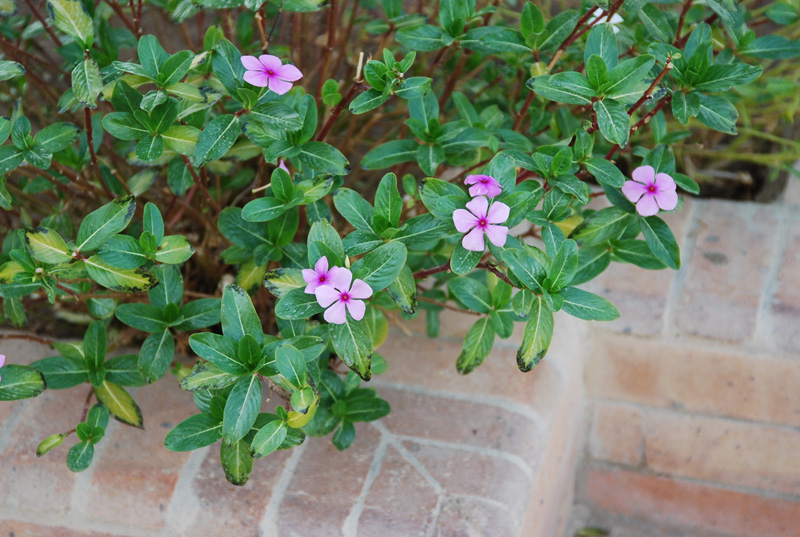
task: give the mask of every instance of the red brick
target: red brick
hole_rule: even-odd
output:
[[[358,522],[358,537],[424,537],[435,523],[436,507],[439,499],[436,491],[410,463],[393,447],[389,447],[382,461],[379,473],[375,479],[366,498],[365,505]]]
[[[664,413],[654,413],[647,418],[646,449],[647,465],[655,471],[738,486],[751,487],[797,495],[800,491],[800,432],[791,430],[721,419],[694,417]]]
[[[79,422],[83,410],[87,387],[81,386],[73,389],[60,391],[50,390],[29,401],[2,455],[2,470],[0,474],[0,503],[29,512],[40,512],[65,513],[69,509],[71,494],[79,476],[68,469],[65,462],[68,449],[78,441],[74,434],[69,436],[62,446],[54,449],[40,459],[36,455],[36,448],[43,439],[53,434],[70,430]]]
[[[487,405],[427,396],[381,387],[378,394],[392,404],[392,413],[381,420],[393,433],[406,436],[501,450],[528,459],[532,453],[540,453],[546,440],[541,430],[530,420],[516,416],[510,416],[507,410]]]
[[[622,401],[746,419],[800,427],[800,393],[796,388],[800,383],[800,364],[796,361],[711,350],[668,342],[657,342],[609,335],[597,334],[595,338],[595,348],[588,358],[585,377],[589,392],[596,396]]]
[[[795,211],[788,224],[786,236],[782,238],[786,243],[784,255],[780,262],[780,267],[777,279],[777,287],[771,302],[771,335],[777,345],[782,348],[791,352],[797,353],[800,348],[800,332],[797,328],[800,324],[800,212]]]
[[[775,243],[773,235],[777,223],[774,207],[752,204],[745,204],[715,200],[697,207],[700,228],[697,234],[694,252],[683,261],[689,264],[677,311],[677,325],[684,333],[737,343],[751,339],[754,334],[759,303]]]
[[[98,446],[102,448],[94,465],[90,492],[84,508],[100,520],[113,523],[126,524],[155,530],[164,526],[166,512],[182,466],[190,454],[170,452],[164,446],[164,437],[176,425],[197,411],[190,393],[180,390],[174,377],[168,374],[165,378],[155,384],[137,389],[133,395],[141,409],[146,430],[142,430],[119,423]]]
[[[593,458],[635,466],[642,462],[644,443],[643,418],[642,412],[636,408],[605,403],[596,403],[593,414],[590,438],[590,450]]]
[[[436,537],[471,537],[480,536],[503,537],[519,537],[517,526],[514,522],[516,518],[504,509],[486,503],[474,498],[454,497],[449,497],[444,500],[438,521]]]
[[[191,518],[192,522],[185,531],[185,535],[231,535],[259,537],[258,527],[267,505],[270,501],[275,486],[291,454],[291,450],[278,451],[254,462],[254,470],[245,486],[234,486],[227,481],[219,461],[219,443],[211,446],[198,474],[194,479],[191,486],[192,493],[196,498],[199,508]]]
[[[77,530],[69,527],[61,526],[50,526],[14,520],[5,520],[0,522],[1,529],[3,537],[7,536],[12,537],[116,537],[115,534],[101,532]]]
[[[577,488],[583,492],[587,500],[597,508],[665,526],[714,531],[733,536],[784,537],[796,537],[800,512],[800,503],[791,501],[765,497],[664,477],[643,474],[620,469],[611,470],[591,468]]]
[[[6,355],[6,364],[14,364],[27,365],[37,360],[51,356],[57,356],[58,352],[55,351],[48,346],[37,342],[23,339],[4,339],[0,338],[0,354]]]
[[[516,513],[522,513],[528,502],[531,490],[531,484],[528,478],[521,470],[519,466],[509,461],[498,457],[434,446],[420,445],[410,440],[402,444],[427,470],[432,476],[449,494],[482,497],[502,503]]]
[[[345,451],[339,451],[333,446],[330,436],[322,438],[307,438],[305,450],[278,509],[278,534],[282,537],[299,537],[339,535],[344,522],[362,491],[376,449],[380,441],[380,434],[373,426],[359,422],[356,426],[356,437],[353,446]],[[308,516],[309,499],[313,499],[314,516]],[[415,479],[422,476],[414,475]]]

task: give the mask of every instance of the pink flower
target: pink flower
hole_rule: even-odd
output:
[[[5,356],[5,355],[0,354],[0,368],[2,368],[4,366],[6,357]],[[0,380],[2,380],[1,377]]]
[[[473,197],[485,195],[492,199],[501,193],[502,188],[498,181],[491,176],[485,175],[468,175],[464,181],[467,186],[472,185],[469,189],[469,194]]]
[[[278,167],[286,172],[286,173],[291,175],[291,174],[283,159],[281,159],[280,158]]]
[[[280,95],[286,94],[292,87],[291,83],[300,79],[304,76],[298,68],[293,65],[289,64],[284,65],[278,57],[270,55],[262,55],[257,58],[254,56],[242,56],[241,61],[243,65],[247,70],[243,77],[246,82],[258,87],[269,87],[269,89]]]
[[[363,300],[372,296],[373,292],[367,283],[359,279],[352,281],[352,272],[347,269],[341,269],[337,274],[331,286],[320,286],[316,288],[315,295],[320,306],[327,308],[324,314],[324,319],[328,322],[334,324],[344,324],[346,320],[346,312],[348,311],[354,320],[358,321],[364,318],[366,306]]]
[[[336,266],[329,268],[329,263],[326,256],[322,256],[316,263],[314,269],[303,269],[302,274],[307,285],[304,291],[309,294],[315,294],[316,289],[321,286],[332,286],[338,275],[347,270]]]
[[[626,181],[621,190],[628,200],[636,204],[637,212],[643,216],[652,216],[658,213],[659,209],[668,211],[676,208],[678,201],[675,182],[670,175],[663,173],[656,174],[654,168],[650,165],[637,167],[632,174],[633,181]]]
[[[483,252],[485,247],[484,232],[491,243],[501,248],[506,242],[509,227],[497,225],[508,221],[510,210],[508,206],[501,202],[493,202],[490,208],[488,198],[481,196],[473,199],[465,205],[468,210],[460,209],[453,212],[453,219],[456,229],[462,233],[469,231],[462,241],[464,248],[471,251]]]

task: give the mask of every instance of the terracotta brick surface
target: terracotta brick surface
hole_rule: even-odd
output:
[[[279,507],[277,528],[281,537],[306,537],[316,535],[340,535],[341,529],[363,489],[381,437],[376,427],[360,422],[356,427],[356,440],[349,450],[342,452],[336,449],[328,438],[310,438]],[[308,505],[312,497],[314,506],[314,516],[308,516]]]
[[[142,411],[145,427],[144,431],[118,423],[98,446],[101,450],[92,468],[91,490],[83,503],[83,509],[103,521],[153,529],[162,528],[165,524],[165,515],[178,478],[179,469],[188,458],[188,453],[168,452],[163,443],[165,435],[176,425],[198,411],[194,405],[190,394],[179,389],[175,378],[169,374],[157,383],[137,389],[134,396]]]
[[[684,528],[689,531],[712,531],[736,537],[796,537],[800,515],[800,502],[769,498],[671,478],[643,474],[621,469],[589,468],[578,487],[583,499],[600,509],[646,521],[657,526]],[[681,531],[678,535],[686,535],[686,531]]]
[[[0,521],[0,534],[4,537],[115,537],[110,533],[78,530],[63,525],[51,526],[13,520]]]
[[[784,425],[800,426],[800,393],[796,388],[800,383],[800,365],[797,360],[780,358],[770,354],[760,356],[734,351],[716,351],[670,341],[651,341],[604,334],[598,334],[595,338],[595,348],[588,358],[585,376],[588,391],[595,396],[621,401],[717,415],[721,415]]]
[[[770,326],[770,335],[777,346],[787,351],[797,353],[800,348],[800,332],[797,328],[800,317],[800,207],[791,210],[788,220],[786,236],[781,239],[785,241],[783,256],[781,260],[777,278],[775,293],[770,304],[771,321]]]
[[[592,457],[599,459],[635,466],[641,464],[644,450],[644,416],[640,409],[633,407],[599,402],[594,407],[589,444]]]
[[[682,290],[677,310],[677,327],[686,334],[738,343],[748,340],[754,335],[759,304],[775,245],[774,231],[777,223],[776,211],[773,207],[755,204],[741,204],[717,200],[713,203],[698,204],[698,227],[694,252],[684,262],[688,263],[687,279]]]
[[[796,495],[800,493],[800,431],[772,427],[756,424],[719,419],[695,417],[666,413],[655,413],[647,418],[646,451],[647,465],[655,471],[732,485],[750,487]]]
[[[358,523],[358,537],[423,537],[429,533],[435,525],[435,516],[439,499],[439,495],[432,485],[408,462],[396,448],[390,446],[381,463],[379,472],[372,485]]]
[[[517,537],[518,529],[514,522],[515,518],[514,514],[503,509],[494,504],[487,503],[479,499],[460,497],[449,497],[444,500],[438,520],[436,537],[475,537],[480,536],[503,537]]]

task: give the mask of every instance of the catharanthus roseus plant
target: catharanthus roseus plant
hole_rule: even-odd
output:
[[[138,428],[146,421],[129,389],[144,398],[151,382],[170,382],[191,395],[199,411],[166,434],[166,450],[186,451],[217,444],[228,481],[245,484],[256,459],[299,445],[309,436],[330,436],[340,450],[354,443],[354,422],[379,420],[391,409],[366,382],[397,361],[377,353],[391,323],[424,315],[429,336],[436,337],[443,308],[475,317],[453,366],[466,375],[485,361],[496,339],[509,338],[516,323],[525,325],[516,365],[529,372],[545,357],[557,314],[604,322],[620,315],[608,300],[580,288],[616,261],[654,270],[680,267],[679,246],[662,215],[681,208],[680,191],[696,194],[699,188],[675,159],[675,149],[704,128],[735,136],[741,93],[769,66],[800,56],[800,42],[791,39],[798,16],[796,4],[705,0],[653,3],[634,0],[572,3],[457,0],[406,2],[398,0],[213,0],[130,3],[46,0],[46,9],[0,0],[0,95],[8,116],[0,118],[0,220],[6,228],[0,258],[0,294],[6,321],[37,332],[8,334],[49,343],[54,354],[28,365],[25,356],[0,357],[0,401],[34,397],[46,389],[84,390],[86,407],[76,410],[76,423],[52,423],[54,434],[41,442],[39,456],[68,441],[67,466],[74,471],[86,469],[111,417]],[[56,338],[51,319],[68,319],[76,337]],[[262,412],[266,399],[280,402],[273,412]]]

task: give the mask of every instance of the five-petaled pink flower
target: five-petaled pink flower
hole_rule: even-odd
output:
[[[332,285],[336,277],[343,271],[348,270],[343,268],[334,266],[329,268],[329,263],[326,256],[322,256],[316,263],[314,269],[303,269],[302,274],[307,285],[304,291],[309,294],[314,294],[318,287],[323,286],[328,286]]]
[[[632,174],[632,181],[626,181],[621,190],[628,200],[636,204],[637,212],[643,216],[652,216],[658,213],[659,209],[668,211],[676,208],[678,201],[675,182],[671,176],[665,173],[656,173],[652,166],[647,165],[636,168]]]
[[[484,234],[488,237],[489,241],[496,246],[501,247],[505,244],[509,227],[498,225],[507,222],[510,211],[508,206],[501,202],[493,202],[490,207],[487,197],[480,196],[473,199],[466,204],[466,209],[457,209],[453,214],[453,219],[456,229],[462,233],[469,231],[462,240],[463,247],[468,250],[483,252],[485,247]]]
[[[262,55],[258,57],[252,56],[242,56],[241,61],[243,65],[247,70],[243,77],[245,81],[255,86],[262,87],[266,87],[278,94],[282,95],[289,91],[292,87],[292,82],[302,79],[303,75],[298,68],[290,64],[282,64],[280,58],[272,55]]]
[[[5,356],[5,355],[0,354],[0,368],[2,368],[4,366],[6,357]],[[1,377],[0,380],[2,380]]]
[[[366,306],[363,300],[372,296],[373,292],[371,288],[367,283],[360,279],[353,280],[351,271],[343,268],[337,273],[330,286],[325,285],[317,287],[315,295],[320,306],[327,308],[324,314],[324,319],[328,322],[334,324],[344,324],[346,320],[346,312],[349,312],[353,319],[358,321],[364,318]]]
[[[502,187],[496,179],[488,175],[468,175],[464,181],[466,185],[470,186],[469,193],[472,197],[481,196],[488,196],[489,198],[493,198],[499,195],[502,191]]]

